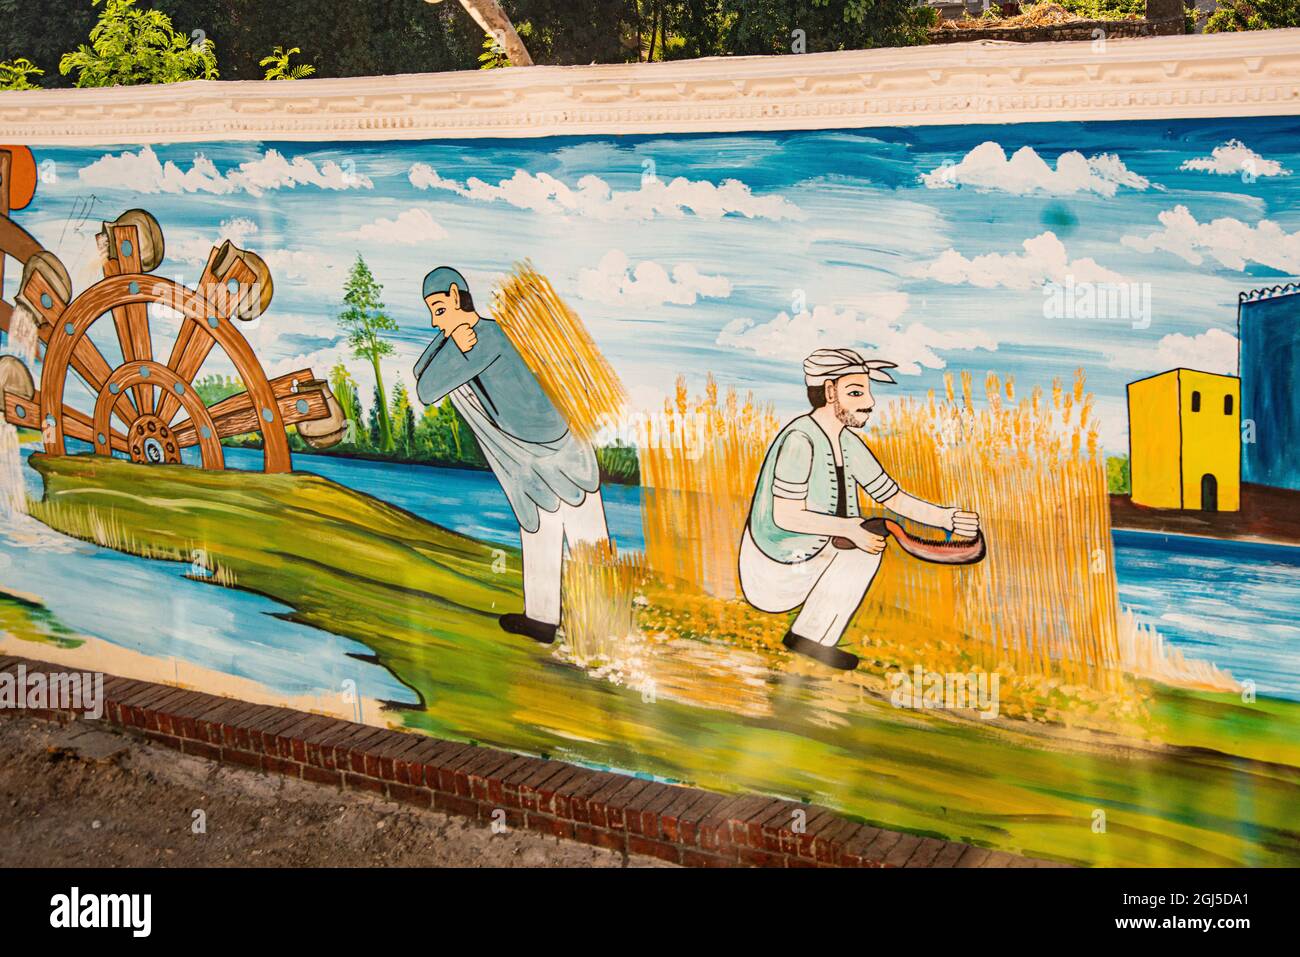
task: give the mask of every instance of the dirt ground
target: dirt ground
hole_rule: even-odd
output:
[[[156,746],[86,722],[67,727],[5,715],[0,725],[0,867],[85,866],[273,866],[615,867],[672,866],[653,858],[622,854],[524,831],[494,832],[464,819],[398,805],[369,794],[350,792],[223,765]]]

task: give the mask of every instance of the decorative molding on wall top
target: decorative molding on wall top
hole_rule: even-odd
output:
[[[1032,44],[986,41],[937,46],[764,57],[725,58],[646,64],[514,68],[502,70],[278,82],[197,81],[163,86],[0,93],[0,141],[30,144],[133,143],[229,139],[342,140],[770,130],[940,124],[1300,114],[1300,29],[1246,33]]]

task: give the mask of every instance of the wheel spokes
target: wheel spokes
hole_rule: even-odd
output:
[[[111,311],[124,363],[153,360],[153,352],[147,304],[143,302],[131,302],[112,307]],[[143,275],[139,232],[133,224],[108,226],[106,240],[114,244],[113,255],[104,257],[103,273],[106,278],[127,274],[141,275],[141,279],[133,282],[135,288],[128,291],[138,294]],[[147,384],[139,384],[132,388],[135,399],[135,409],[140,413],[152,413],[154,408],[154,389]]]
[[[167,364],[179,378],[191,384],[217,342],[205,323],[213,321],[206,315],[203,320],[195,319],[183,321],[180,328]],[[196,298],[205,305],[205,311],[211,311],[214,318],[220,316],[207,302],[202,290],[211,287],[214,283],[213,269],[219,253],[218,247],[213,247],[199,281],[200,295]],[[181,405],[170,396],[163,394],[158,405],[158,415],[164,422],[171,422]]]
[[[295,385],[312,381],[312,370],[305,369],[281,376],[269,382],[281,417],[286,425],[325,418],[329,413],[327,401],[322,393],[309,391],[295,392]],[[221,400],[207,409],[219,439],[260,431],[267,425],[249,393],[245,392]],[[180,447],[185,448],[198,443],[200,437],[190,419],[183,419],[174,425],[173,432]]]
[[[97,401],[94,419],[96,452],[109,455],[109,423],[113,408],[125,394],[125,389],[147,381],[164,395],[174,396],[199,425],[197,443],[201,449],[204,468],[223,468],[224,456],[208,411],[188,383],[182,382],[169,367],[148,360],[124,365],[115,370]],[[180,464],[180,448],[173,429],[156,414],[142,412],[131,426],[128,436],[129,453],[135,462]]]
[[[42,430],[42,424],[39,420],[39,411],[41,407],[41,397],[39,391],[35,391],[32,397],[27,398],[9,393],[4,394],[4,419],[14,426]],[[92,418],[79,410],[65,404],[61,411],[63,420],[62,431],[66,435],[86,442],[97,447],[95,431]],[[109,440],[113,451],[128,452],[127,436],[119,430],[111,429],[104,434]]]

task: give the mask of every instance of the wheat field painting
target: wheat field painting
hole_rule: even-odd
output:
[[[34,186],[0,206],[5,256],[0,306],[0,650],[715,790],[817,801],[861,822],[1084,866],[1300,865],[1300,615],[1300,400],[1291,389],[1300,328],[1300,122],[1288,117],[511,140],[0,147]]]

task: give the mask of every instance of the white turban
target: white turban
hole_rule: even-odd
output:
[[[865,374],[873,381],[888,383],[897,382],[885,369],[897,368],[895,363],[879,360],[869,360],[856,350],[848,348],[818,349],[805,359],[803,365],[806,385],[815,386],[848,375]]]

